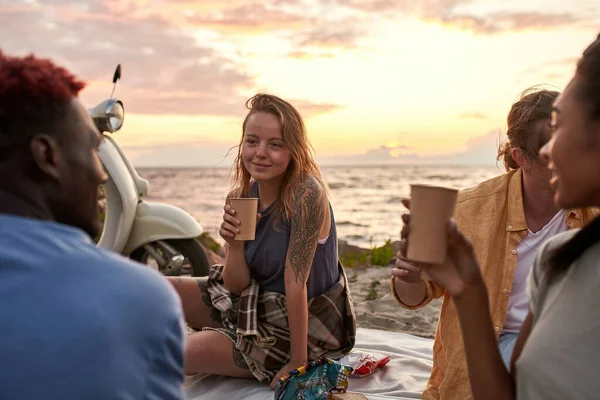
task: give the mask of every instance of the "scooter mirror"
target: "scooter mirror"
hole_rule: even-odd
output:
[[[121,64],[118,64],[118,65],[113,76],[113,84],[117,82],[121,77]]]
[[[124,120],[124,115],[125,113],[123,103],[119,100],[111,98],[100,103],[89,110],[90,114],[92,117],[97,128],[102,132],[108,132],[113,133],[117,131],[122,127]]]

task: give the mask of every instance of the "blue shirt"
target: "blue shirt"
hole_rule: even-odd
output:
[[[97,248],[83,231],[61,224],[0,214],[0,399],[87,399],[182,399],[183,369],[183,328],[180,301],[168,282],[157,273],[110,252]]]
[[[259,284],[260,289],[266,291],[274,291],[285,295],[285,268],[291,232],[291,223],[282,219],[275,230],[274,225],[274,214],[275,202],[266,209],[260,212],[261,217],[257,222],[255,240],[245,242],[245,259],[251,271],[252,276]],[[337,235],[334,214],[330,205],[331,223],[329,235],[323,244],[320,240],[316,249],[307,283],[307,296],[309,300],[324,293],[339,281],[338,250]],[[258,184],[254,181],[252,189],[253,196],[258,196]]]

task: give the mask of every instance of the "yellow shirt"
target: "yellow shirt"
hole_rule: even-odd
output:
[[[514,170],[484,182],[473,188],[464,190],[459,193],[454,217],[461,232],[472,242],[489,295],[490,309],[496,337],[501,334],[507,313],[517,261],[516,249],[522,238],[526,236],[528,231],[523,208],[522,175],[520,170]],[[423,307],[433,299],[444,296],[433,349],[433,370],[426,389],[422,395],[422,399],[459,400],[467,400],[472,398],[458,316],[455,306],[450,297],[444,290],[432,282],[427,282],[427,295],[422,304],[412,307],[403,304],[396,295],[392,278],[392,292],[397,302],[406,309],[415,309]],[[567,213],[566,223],[571,229],[581,227],[591,221],[598,213],[597,209],[572,210]]]

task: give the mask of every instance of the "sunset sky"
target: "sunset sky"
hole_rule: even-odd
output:
[[[115,94],[124,102],[127,114],[124,128],[114,136],[137,166],[230,166],[230,159],[223,161],[228,149],[239,142],[245,100],[259,90],[277,94],[297,106],[305,118],[318,159],[324,164],[383,163],[493,163],[495,151],[505,126],[507,110],[522,90],[539,83],[562,90],[572,75],[578,56],[600,31],[600,2],[596,0],[506,0],[502,1],[434,0],[83,0],[0,0],[0,47],[11,55],[31,52],[52,58],[90,83],[81,98],[89,107],[111,94],[111,76],[117,63],[123,64],[123,78]]]

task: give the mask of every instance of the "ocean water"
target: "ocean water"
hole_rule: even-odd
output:
[[[467,166],[396,166],[374,167],[323,167],[322,171],[331,190],[331,201],[336,219],[339,238],[355,245],[366,247],[383,244],[387,239],[398,240],[402,223],[400,217],[405,210],[401,203],[401,198],[409,195],[410,184],[417,183],[443,186],[460,189],[471,187],[482,181],[503,173],[500,168],[492,165],[479,167]],[[196,169],[138,169],[139,174],[149,181],[148,200],[168,203],[182,208],[191,214],[211,236],[223,243],[217,232],[222,221],[224,199],[229,190],[230,169],[224,168],[198,168]]]

